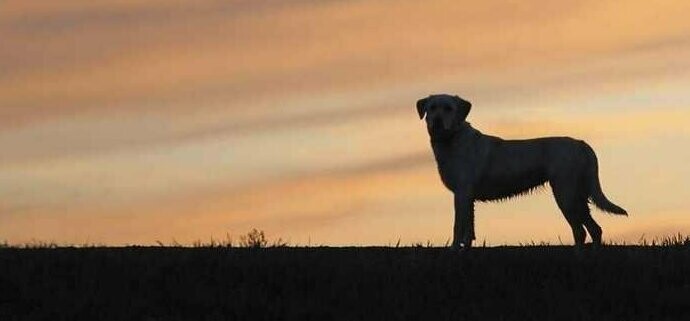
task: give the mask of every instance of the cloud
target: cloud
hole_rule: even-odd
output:
[[[394,83],[411,80],[425,82],[450,75],[481,82],[487,74],[498,74],[511,82],[567,64],[596,61],[602,55],[623,56],[650,44],[685,44],[682,36],[687,24],[679,8],[631,4],[611,21],[610,2],[569,5],[544,2],[518,6],[481,4],[459,6],[443,1],[421,6],[412,2],[399,3],[394,9],[384,3],[351,2],[346,4],[335,1],[316,5],[312,2],[273,7],[252,2],[225,4],[206,2],[190,7],[157,2],[145,5],[107,3],[85,9],[57,9],[59,13],[32,14],[36,9],[7,9],[7,23],[0,27],[12,49],[3,52],[0,100],[6,108],[3,118],[16,118],[94,110],[134,105],[133,110],[163,109],[182,100],[198,109],[219,100],[231,105],[257,95],[283,96],[287,93],[300,93]],[[18,34],[13,24],[22,22],[35,27],[52,20],[82,26],[65,34],[52,27],[45,33]],[[411,14],[437,18],[420,21],[408,21]],[[638,23],[646,26],[645,32],[630,32]],[[666,17],[663,24],[653,23],[661,15]]]
[[[61,235],[72,242],[82,242],[87,235],[94,242],[129,242],[145,240],[150,245],[156,236],[167,235],[181,241],[191,242],[195,239],[224,235],[228,230],[243,231],[250,226],[257,226],[275,232],[286,231],[278,227],[283,226],[293,231],[333,223],[350,216],[368,215],[365,209],[367,203],[378,203],[405,190],[410,191],[410,187],[424,188],[426,182],[438,185],[434,176],[428,175],[420,181],[420,173],[434,171],[428,155],[409,155],[372,164],[332,169],[239,186],[208,186],[181,193],[170,192],[144,201],[110,202],[106,204],[100,202],[88,204],[80,203],[54,205],[20,212],[2,213],[2,217],[5,222],[0,228],[10,241],[23,242],[38,235],[45,239],[57,238]],[[161,221],[166,221],[166,230],[157,232]],[[80,230],[78,226],[93,226],[88,230]]]

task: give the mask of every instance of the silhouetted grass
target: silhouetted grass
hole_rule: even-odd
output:
[[[0,320],[362,320],[400,320],[417,319],[440,320],[681,320],[690,318],[690,245],[688,237],[679,236],[636,246],[607,246],[597,250],[587,249],[577,256],[569,246],[543,246],[536,243],[525,246],[480,247],[461,254],[421,243],[406,247],[295,247],[264,245],[269,247],[236,247],[241,243],[213,241],[188,247],[173,246],[108,248],[104,247],[56,247],[51,243],[40,243],[22,248],[6,247],[0,249]]]

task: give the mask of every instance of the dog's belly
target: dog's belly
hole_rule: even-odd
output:
[[[528,192],[544,184],[548,179],[547,167],[548,161],[544,141],[538,140],[534,141],[503,141],[493,150],[486,164],[484,171],[475,184],[475,199],[482,201],[498,200],[507,198]]]
[[[546,175],[544,170],[536,169],[535,170],[523,172],[518,175],[507,177],[486,177],[476,184],[474,196],[476,200],[483,201],[501,200],[522,194],[530,191],[545,184],[547,180]]]

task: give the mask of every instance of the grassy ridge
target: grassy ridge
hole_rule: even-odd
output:
[[[8,248],[0,249],[0,320],[332,320],[407,320],[411,319],[456,320],[532,320],[559,319],[582,320],[678,320],[690,318],[690,246],[609,246],[597,251],[587,250],[578,258],[570,247],[551,246],[477,248],[461,255],[442,248],[307,248],[287,247],[265,248],[192,248],[158,247],[25,249]]]

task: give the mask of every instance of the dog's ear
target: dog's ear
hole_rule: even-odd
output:
[[[426,106],[429,99],[429,97],[427,97],[417,101],[416,106],[420,119],[423,119],[425,114],[427,111],[427,106]]]
[[[459,117],[460,115],[462,121],[464,121],[468,115],[471,109],[472,105],[470,102],[463,99],[456,95],[454,97],[456,101],[458,107]]]

